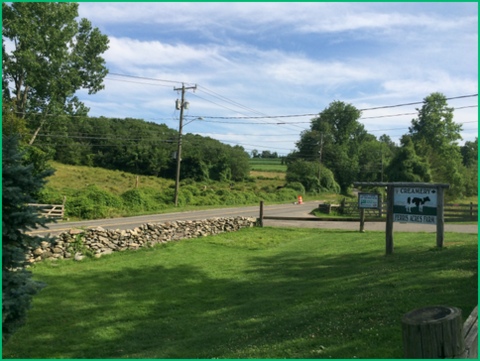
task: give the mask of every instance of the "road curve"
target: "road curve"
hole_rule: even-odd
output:
[[[182,212],[159,214],[140,216],[71,222],[65,222],[49,223],[47,229],[40,228],[27,233],[38,235],[55,235],[73,229],[80,229],[101,227],[105,229],[131,229],[146,223],[158,223],[183,220],[199,220],[217,217],[231,217],[240,216],[259,217],[259,206],[247,206],[249,207],[227,208]],[[264,226],[340,229],[347,230],[359,230],[359,222],[326,221],[301,221],[279,220],[264,220]],[[287,204],[264,205],[264,215],[282,217],[307,217],[316,218],[309,213],[316,208],[321,201],[309,201],[300,205],[291,203]],[[417,224],[408,224],[394,223],[394,231],[409,232],[436,232],[436,227],[431,225]],[[445,232],[478,233],[478,225],[465,225],[445,224]],[[365,222],[365,231],[385,231],[385,222]]]

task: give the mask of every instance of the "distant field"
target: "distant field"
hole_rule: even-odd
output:
[[[273,158],[265,159],[257,158],[253,158],[248,162],[250,162],[250,166],[252,171],[273,172],[286,172],[287,168],[287,166],[286,165],[281,163],[281,159],[279,158]]]
[[[255,177],[253,178],[267,179],[271,179],[271,180],[275,179],[284,180],[286,175],[286,173],[285,172],[271,171],[267,171],[263,170],[265,171],[250,171],[250,176]]]

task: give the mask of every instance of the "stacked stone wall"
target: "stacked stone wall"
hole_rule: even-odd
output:
[[[161,223],[148,223],[129,230],[107,230],[100,227],[86,230],[71,230],[54,237],[53,242],[42,241],[38,248],[31,250],[27,258],[28,264],[44,260],[71,259],[80,260],[89,255],[99,258],[104,255],[119,251],[130,250],[136,250],[143,247],[151,247],[155,245],[184,239],[195,238],[227,232],[232,232],[243,228],[256,226],[257,218],[247,217],[231,217],[227,218],[217,218],[195,221],[176,221]]]

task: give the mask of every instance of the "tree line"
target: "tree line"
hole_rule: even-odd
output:
[[[124,171],[140,175],[151,175],[175,180],[177,162],[176,157],[178,141],[178,131],[161,124],[130,118],[123,119],[100,117],[73,117],[66,115],[53,118],[44,124],[33,146],[46,157],[65,164],[91,166]],[[181,178],[199,181],[209,180],[224,181],[240,181],[249,177],[249,156],[243,147],[227,145],[212,138],[188,133],[182,136]],[[31,128],[25,138],[30,137]]]
[[[476,195],[478,191],[477,187],[478,175],[478,137],[473,141],[467,141],[463,146],[459,145],[461,125],[453,121],[453,108],[449,107],[445,95],[438,93],[433,93],[424,98],[421,108],[417,108],[418,116],[412,120],[408,132],[401,137],[399,145],[395,144],[388,135],[384,134],[377,139],[374,135],[368,133],[360,122],[361,112],[352,105],[341,101],[334,101],[316,117],[311,120],[310,128],[302,133],[300,139],[296,144],[297,150],[289,154],[286,159],[288,166],[287,181],[300,181],[311,193],[330,189],[347,195],[354,181],[371,182],[389,181],[450,183],[448,196],[454,198]]]

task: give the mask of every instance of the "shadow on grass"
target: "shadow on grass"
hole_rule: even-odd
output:
[[[99,272],[91,271],[63,276],[42,276],[42,280],[51,285],[36,302],[35,327],[23,351],[8,351],[6,357],[63,358],[326,358],[398,358],[402,357],[400,319],[405,312],[429,304],[446,304],[464,309],[464,320],[477,302],[477,280],[471,275],[476,269],[476,260],[466,254],[473,249],[466,247],[452,247],[442,251],[399,249],[392,257],[379,256],[377,252],[358,252],[340,255],[314,256],[306,252],[279,252],[274,255],[250,257],[247,268],[240,274],[226,278],[214,277],[199,267],[186,264],[169,267],[158,265],[139,268],[124,268],[118,272]],[[60,300],[55,292],[69,295]]]

